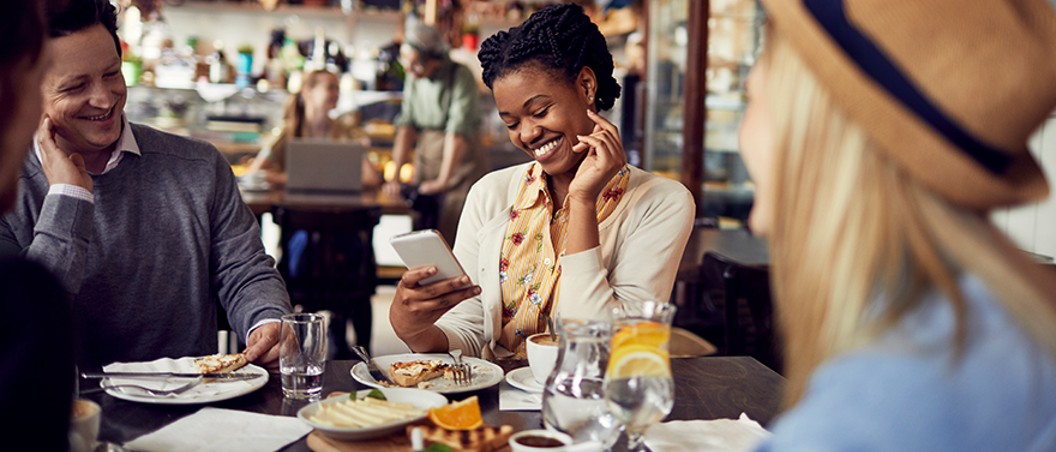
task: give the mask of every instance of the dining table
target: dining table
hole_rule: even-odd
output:
[[[672,371],[675,384],[675,395],[673,408],[665,420],[693,420],[736,419],[743,413],[766,427],[778,414],[785,379],[751,357],[735,356],[730,357],[701,357],[672,359]],[[98,403],[103,408],[99,440],[117,444],[124,444],[142,435],[153,432],[196,412],[204,406],[282,416],[296,416],[298,410],[310,401],[284,398],[278,375],[271,375],[267,383],[258,390],[232,399],[201,405],[161,405],[122,400],[101,392],[84,396]],[[471,392],[447,395],[452,402],[474,395],[478,396],[484,422],[491,425],[511,425],[515,431],[542,428],[541,411],[499,411],[499,385]],[[335,360],[327,363],[324,375],[322,393],[349,392],[369,388],[353,379],[349,371],[359,360]],[[311,451],[306,435],[284,447],[285,451]],[[623,447],[625,442],[617,442],[617,448]]]
[[[242,200],[257,217],[278,207],[288,207],[311,208],[323,210],[344,210],[374,208],[380,208],[385,215],[407,215],[412,213],[409,203],[402,198],[390,196],[380,189],[365,189],[359,192],[345,193],[314,191],[288,191],[281,187],[271,187],[263,189],[252,189],[241,186],[240,191]]]

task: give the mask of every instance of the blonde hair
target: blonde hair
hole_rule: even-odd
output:
[[[299,92],[291,94],[287,99],[284,108],[284,128],[291,137],[303,137],[305,134],[304,128],[305,116],[305,109],[303,97],[304,93],[318,85],[324,77],[330,77],[336,81],[340,79],[334,73],[324,70],[316,70],[305,74],[303,84]]]
[[[771,32],[766,55],[766,91],[774,126],[774,159],[771,192],[763,194],[773,200],[771,247],[773,282],[779,325],[784,341],[787,405],[794,404],[803,394],[812,373],[824,360],[867,344],[922,304],[928,292],[940,291],[949,302],[955,317],[955,333],[951,343],[958,357],[966,340],[966,318],[969,309],[957,281],[965,272],[979,277],[1026,333],[1050,356],[1056,359],[1056,283],[1048,271],[1033,262],[989,222],[986,212],[970,211],[954,205],[924,187],[877,150],[877,144],[835,104],[790,45]]]

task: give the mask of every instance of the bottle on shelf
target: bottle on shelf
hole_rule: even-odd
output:
[[[226,57],[223,50],[223,42],[219,40],[214,42],[214,52],[208,57],[209,65],[209,81],[212,83],[229,83],[232,81],[230,76],[231,66]]]
[[[270,86],[281,87],[286,86],[286,80],[287,76],[283,61],[281,56],[286,38],[284,29],[280,28],[272,30],[270,42],[267,50],[264,71],[262,78],[268,81]]]
[[[284,72],[288,78],[292,73],[297,72],[303,69],[305,63],[305,59],[295,41],[288,36],[285,36],[280,54],[280,58],[282,62]]]
[[[310,59],[304,63],[304,70],[307,72],[326,69],[327,52],[325,30],[321,27],[316,29],[314,40],[312,46]]]

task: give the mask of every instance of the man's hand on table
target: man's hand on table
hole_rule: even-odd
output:
[[[279,365],[279,342],[281,326],[281,322],[271,322],[259,326],[250,333],[247,347],[244,353],[249,361],[259,365],[271,371],[278,371]]]

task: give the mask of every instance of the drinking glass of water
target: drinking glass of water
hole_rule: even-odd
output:
[[[614,312],[614,322],[610,360],[606,373],[604,394],[610,412],[623,426],[628,435],[628,450],[644,450],[643,436],[648,427],[660,421],[671,411],[674,400],[674,384],[671,374],[668,348],[672,321],[676,308],[668,303],[653,301],[626,302]]]
[[[285,314],[281,319],[280,348],[280,362],[281,384],[284,396],[293,399],[302,399],[315,398],[321,395],[323,374],[325,369],[328,339],[325,319],[321,314],[307,313]]]

